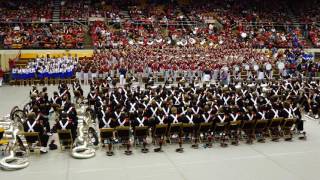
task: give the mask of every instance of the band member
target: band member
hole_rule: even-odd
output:
[[[77,136],[77,126],[75,126],[74,122],[72,120],[68,115],[66,112],[62,112],[60,116],[60,120],[57,122],[53,128],[53,131],[60,130],[70,130],[72,135],[73,141],[74,141]]]
[[[126,75],[127,71],[125,67],[123,66],[119,69],[119,73],[120,85],[122,87],[124,87],[125,83],[126,83],[125,78],[126,80]]]
[[[43,125],[40,121],[39,118],[37,118],[35,113],[32,112],[28,114],[27,119],[24,123],[23,125],[24,127],[24,131],[27,132],[35,132],[39,133],[39,134],[41,145],[42,146],[40,150],[41,153],[47,153],[47,146],[49,138],[49,136],[45,133],[45,129]],[[26,137],[27,141],[28,143],[28,141],[32,142],[34,140],[30,137]]]

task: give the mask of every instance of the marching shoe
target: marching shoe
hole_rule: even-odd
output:
[[[127,155],[131,155],[132,153],[132,151],[128,150],[126,150],[125,153]]]
[[[193,144],[191,147],[195,149],[198,149],[199,147],[199,145],[197,144]]]
[[[176,152],[183,153],[184,152],[183,148],[180,148],[176,149]]]
[[[40,154],[43,154],[48,153],[47,149],[45,147],[41,147],[40,150]]]
[[[149,151],[149,149],[145,148],[141,149],[141,152],[144,153],[148,153]]]
[[[114,154],[114,152],[110,151],[111,152],[107,152],[107,156],[113,156]]]
[[[164,151],[160,148],[156,148],[155,147],[154,152],[162,152]]]

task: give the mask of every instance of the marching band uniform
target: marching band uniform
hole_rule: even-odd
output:
[[[23,123],[24,131],[27,132],[38,132],[39,134],[40,139],[42,148],[40,149],[41,153],[45,153],[47,152],[46,148],[48,143],[49,137],[49,136],[45,134],[45,130],[43,125],[40,122],[40,120],[38,120],[35,118],[35,114],[29,114],[27,120]],[[31,138],[30,141],[32,141]]]
[[[63,112],[62,112],[60,119],[55,125],[53,129],[54,131],[57,130],[70,130],[72,135],[73,141],[74,141],[77,136],[77,126],[75,126],[74,122],[69,118],[67,113]]]

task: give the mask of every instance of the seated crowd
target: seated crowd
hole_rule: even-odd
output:
[[[76,48],[83,48],[85,30],[84,32],[84,27],[75,25],[55,24],[20,24],[22,25],[9,26],[5,26],[1,29],[4,48],[11,49],[9,48],[42,49],[62,49],[67,48],[71,49]]]
[[[106,18],[106,22],[90,22],[90,31],[93,41],[93,46],[97,48],[117,48],[121,46],[142,45],[155,45],[160,43],[169,42],[165,45],[179,45],[177,46],[195,45],[194,41],[203,43],[204,39],[209,43],[215,44],[221,40],[228,39],[236,41],[244,41],[256,48],[268,48],[272,47],[283,48],[318,46],[318,40],[319,34],[317,28],[313,28],[308,24],[313,24],[317,22],[319,18],[315,13],[316,9],[309,5],[302,6],[301,10],[296,10],[291,12],[290,8],[293,9],[300,3],[293,3],[292,7],[286,6],[286,2],[280,2],[273,0],[267,2],[263,2],[252,0],[244,2],[232,1],[224,2],[217,0],[212,1],[196,2],[186,5],[181,5],[177,2],[169,3],[144,4],[139,1],[129,1],[123,2],[127,6],[120,6],[119,2],[113,0],[100,2],[86,1],[73,1],[65,1],[61,6],[61,20],[73,20],[88,21],[89,17],[98,18]],[[78,25],[70,24],[67,29],[73,29],[72,33],[64,32],[56,33],[63,37],[63,45],[49,45],[43,48],[82,48],[84,28],[79,27]],[[4,41],[4,46],[8,48],[22,48],[39,47],[30,45],[26,41],[24,46],[11,46],[13,40],[18,40],[27,32],[19,32],[29,25],[21,24],[22,27],[18,28],[13,32],[13,28],[2,28],[7,37]],[[30,12],[38,18],[48,15],[42,15],[38,9],[44,8],[34,8],[42,5],[31,1],[30,5],[30,9],[34,9],[41,14]],[[37,26],[27,30],[46,31],[46,27],[39,25],[30,25]],[[294,25],[294,23],[307,23],[308,27]],[[51,39],[51,33],[43,35],[45,39]],[[293,20],[291,15],[305,18]],[[51,6],[51,3],[47,3],[44,7]],[[313,44],[307,43],[310,38]],[[25,7],[29,7],[29,3],[26,3]],[[20,11],[27,12],[27,10],[18,10]],[[61,29],[56,26],[55,29]],[[30,43],[33,43],[30,37]],[[3,17],[7,18],[4,13]]]
[[[13,0],[11,1],[4,1],[0,2],[0,19],[1,21],[12,22],[19,22],[40,21],[41,19],[45,19],[47,20],[52,19],[52,7],[51,0],[47,0],[41,1],[34,0],[26,1]]]

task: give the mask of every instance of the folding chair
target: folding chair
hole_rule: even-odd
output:
[[[229,145],[226,143],[227,137],[226,139],[227,135],[227,124],[229,123],[216,123],[214,127],[214,131],[213,129],[214,135],[214,139],[218,138],[220,142],[221,147],[226,147]]]
[[[278,141],[280,137],[281,133],[280,125],[282,124],[283,118],[275,118],[273,119],[272,119],[268,128],[269,132],[269,136],[271,137],[272,141]]]
[[[55,80],[54,78],[50,78],[49,80],[49,84],[52,85],[56,85]]]
[[[146,139],[149,134],[149,127],[147,126],[142,126],[140,127],[135,127],[134,132],[134,142],[135,148],[137,144],[142,141],[143,145],[143,149],[142,147],[141,152],[146,153],[150,151],[146,148],[147,143]]]
[[[113,146],[112,146],[114,142],[114,135],[115,129],[113,128],[101,128],[100,131],[100,138],[101,142],[103,145],[106,144],[108,145],[108,148],[107,155],[110,156],[114,155],[113,148]]]
[[[153,139],[155,144],[156,144],[158,139],[159,148],[155,148],[154,151],[157,152],[162,152],[162,147],[164,140],[164,139],[166,136],[168,128],[168,125],[166,124],[158,124],[157,126],[156,124],[153,135]]]
[[[22,134],[25,138],[28,145],[28,148],[29,152],[34,152],[34,150],[39,150],[39,147],[41,147],[41,143],[39,133],[37,132],[23,132]],[[37,146],[37,148],[33,147],[34,144],[38,145]]]
[[[3,137],[4,133],[4,128],[1,128],[0,126],[0,141]]]
[[[198,138],[200,142],[203,142],[205,140],[207,141],[206,146],[207,147],[211,148],[212,146],[212,139],[211,132],[213,123],[211,122],[207,122],[209,123],[200,123],[199,128],[195,133],[196,134],[195,139],[195,141],[196,143]]]
[[[73,139],[72,135],[71,130],[67,129],[69,130],[59,130],[57,131],[60,144],[60,146],[61,150],[69,148],[70,150],[73,144]]]
[[[5,146],[6,146],[4,151],[1,147],[2,155],[4,155],[4,153],[8,147],[9,143],[9,140],[3,138],[4,134],[4,128],[0,128],[0,147]]]
[[[68,84],[71,84],[71,80],[72,79],[68,78],[66,80],[65,78],[65,82]]]
[[[253,144],[253,140],[255,136],[254,133],[256,132],[254,132],[256,121],[243,121],[241,128],[241,129],[245,134],[247,138],[247,142],[245,143],[249,144]]]
[[[245,81],[248,77],[247,73],[248,75],[247,71],[242,71],[240,77],[242,78],[240,79],[245,79]]]
[[[54,81],[56,85],[60,83],[61,82],[59,78],[55,78]]]
[[[48,77],[44,78],[44,85],[50,85],[49,82],[48,78],[46,78]]]
[[[181,152],[179,153],[183,152],[182,143],[182,131],[181,126],[182,128],[182,123],[174,123],[176,124],[171,124],[169,128],[169,137],[168,139],[171,144],[172,140],[177,139],[175,138],[171,138],[175,135],[179,136],[178,137],[178,141],[179,147],[180,148],[176,149],[176,152]]]
[[[126,149],[125,154],[127,155],[131,155],[132,153],[132,151],[130,149],[130,127],[128,126],[119,126],[117,127],[116,128],[116,136],[118,140],[119,138],[119,142],[125,145],[126,145]]]
[[[281,127],[281,136],[287,141],[293,140],[292,139],[293,135],[293,131],[292,131],[294,126],[295,126],[296,119],[292,118],[286,118],[288,119],[284,119],[282,124]]]
[[[240,144],[239,143],[239,134],[240,134],[239,130],[241,125],[241,121],[239,119],[238,121],[234,121],[230,122],[228,130],[230,139],[231,140],[231,144],[236,145]]]
[[[256,138],[258,142],[260,142],[264,143],[265,141],[266,130],[270,122],[269,120],[259,120],[256,122],[255,129],[255,138]]]
[[[183,123],[181,129],[182,127],[182,137],[184,137],[184,141],[188,140],[189,138],[192,143],[192,138],[196,139],[195,138],[195,135],[194,130],[195,132],[195,127],[196,125],[188,123]],[[193,149],[194,148],[198,148],[198,144],[192,144]]]

